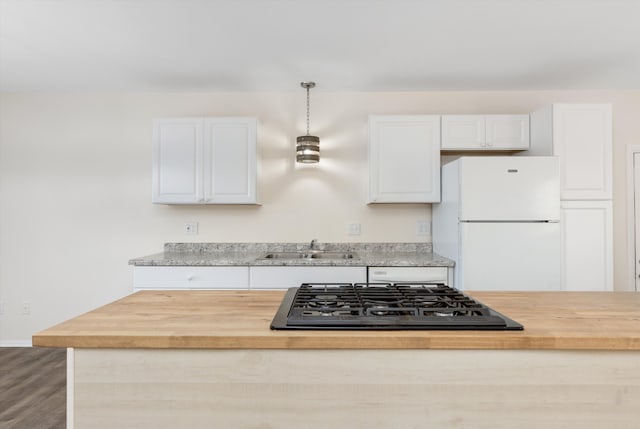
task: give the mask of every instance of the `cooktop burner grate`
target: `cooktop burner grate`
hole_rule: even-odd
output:
[[[439,283],[406,282],[402,283],[306,283],[297,288],[289,289],[271,325],[271,329],[494,329],[523,329],[521,325],[455,289]]]

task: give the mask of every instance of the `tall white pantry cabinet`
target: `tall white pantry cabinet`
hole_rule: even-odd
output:
[[[559,157],[560,165],[562,249],[562,286],[565,291],[582,290],[590,291],[613,290],[612,149],[612,106],[608,104],[554,104],[532,113],[530,125],[531,141],[530,150],[521,154],[532,155],[551,155]]]
[[[163,118],[155,119],[153,125],[152,202],[168,204],[257,204],[257,119],[250,117],[188,117],[186,118]]]

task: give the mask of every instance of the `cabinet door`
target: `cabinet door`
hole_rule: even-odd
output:
[[[488,115],[485,117],[486,135],[486,149],[499,150],[525,150],[529,148],[529,115]]]
[[[589,200],[612,199],[612,109],[610,104],[558,104],[553,106],[553,154],[560,157],[561,187],[561,198],[565,200]]]
[[[161,289],[249,289],[249,268],[245,266],[135,266],[134,271],[134,290]]]
[[[486,147],[485,139],[485,116],[481,115],[442,115],[442,130],[441,149],[446,150],[478,150]]]
[[[299,286],[303,283],[354,283],[366,281],[366,267],[324,266],[326,267],[310,266],[252,266],[250,269],[250,289],[285,289]]]
[[[154,120],[153,132],[152,173],[152,202],[157,203],[190,204],[201,202],[204,198],[203,187],[203,142],[202,138],[203,124],[201,118],[168,118]]]
[[[449,286],[449,269],[446,267],[439,267],[435,266],[433,267],[368,267],[368,282],[425,282],[442,283]]]
[[[239,204],[251,204],[257,202],[256,186],[257,182],[256,173],[257,165],[256,148],[256,136],[257,124],[255,118],[205,118],[204,143],[205,164],[204,172],[205,184],[204,189],[206,203]]]
[[[432,115],[412,115],[410,116],[371,116],[369,123],[369,147],[370,203],[419,203],[438,202],[440,198],[440,117]]]
[[[570,291],[613,291],[612,206],[612,201],[563,201],[561,206],[562,246],[562,265],[563,289]]]

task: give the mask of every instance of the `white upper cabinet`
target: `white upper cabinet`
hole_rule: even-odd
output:
[[[152,202],[157,203],[192,204],[201,202],[203,195],[203,121],[199,118],[176,118],[172,119],[154,119],[153,134],[152,175]]]
[[[485,125],[485,117],[482,115],[442,115],[442,130],[441,149],[445,150],[458,149],[469,149],[474,150],[486,148]]]
[[[257,204],[257,122],[255,118],[221,118],[166,118],[154,120],[153,135],[152,202],[169,204]]]
[[[554,104],[531,114],[531,148],[528,153],[532,155],[551,155],[558,156],[560,161],[561,200],[606,200],[612,198],[612,106],[608,104]]]
[[[442,115],[442,135],[441,146],[442,150],[525,150],[529,148],[529,115]]]
[[[369,121],[369,167],[370,183],[369,202],[374,203],[428,203],[440,201],[440,115],[405,115],[384,116],[370,116]]]
[[[488,149],[492,149],[499,150],[503,149],[508,150],[524,150],[529,148],[530,139],[529,138],[529,115],[485,115],[486,144]]]
[[[205,202],[209,204],[221,203],[225,204],[236,203],[241,204],[256,203],[256,184],[257,148],[256,144],[257,122],[255,118],[206,118],[204,133],[204,184]]]

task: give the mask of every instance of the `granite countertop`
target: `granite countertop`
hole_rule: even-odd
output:
[[[313,249],[324,251],[349,251],[355,253],[355,258],[348,259],[264,259],[264,255],[271,252],[309,251],[309,243],[166,243],[163,252],[129,260],[129,264],[136,266],[390,266],[427,267],[432,266],[453,267],[455,262],[433,252],[431,243],[318,243]]]
[[[640,294],[632,292],[474,292],[469,295],[524,325],[524,331],[442,331],[404,330],[396,331],[336,330],[270,330],[270,324],[286,291],[231,291],[193,290],[188,291],[145,291],[136,293],[43,331],[33,336],[33,346],[91,348],[207,349],[483,349],[576,350],[640,350]]]

